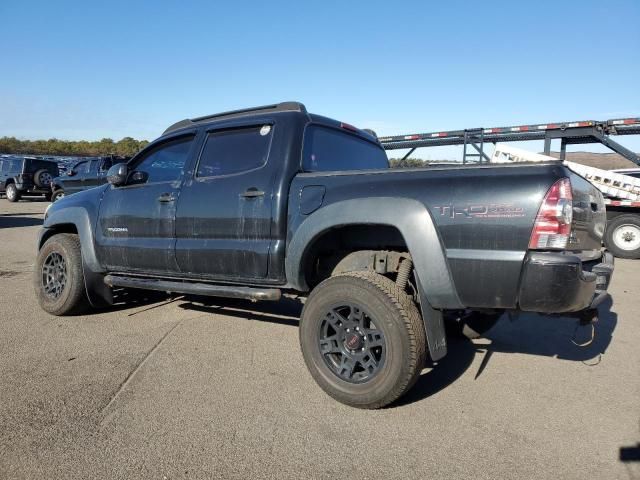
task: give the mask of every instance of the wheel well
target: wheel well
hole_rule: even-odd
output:
[[[355,224],[329,229],[316,237],[306,251],[302,261],[302,266],[305,280],[310,289],[333,274],[336,269],[342,271],[371,269],[377,271],[395,271],[403,257],[408,257],[408,249],[405,241],[400,231],[395,227],[386,225]],[[385,264],[378,267],[374,264],[375,261]]]
[[[40,242],[37,249],[41,249],[44,244],[47,240],[53,236],[58,234],[65,233],[78,234],[78,230],[74,224],[60,224],[46,229],[46,230],[40,239]]]

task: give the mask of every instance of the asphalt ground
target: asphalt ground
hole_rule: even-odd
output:
[[[136,295],[110,309],[78,317],[55,318],[40,310],[33,294],[32,277],[36,240],[46,202],[22,201],[13,205],[3,198],[0,202],[0,478],[57,478],[218,478],[499,479],[640,479],[640,261],[618,261],[611,288],[612,300],[602,307],[591,345],[581,348],[573,344],[575,320],[525,314],[514,321],[504,317],[482,340],[450,342],[448,356],[432,368],[426,368],[412,392],[390,408],[367,412],[343,406],[324,394],[307,373],[299,348],[296,325],[301,303],[289,298],[277,304]],[[588,327],[577,331],[578,342],[590,338]]]

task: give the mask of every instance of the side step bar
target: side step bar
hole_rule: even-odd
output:
[[[108,275],[104,277],[104,283],[110,286],[133,288],[170,292],[217,297],[235,298],[248,299],[254,301],[278,301],[281,297],[281,290],[273,288],[258,288],[201,283],[174,281],[115,275]]]

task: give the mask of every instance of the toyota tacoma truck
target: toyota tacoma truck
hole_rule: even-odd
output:
[[[601,248],[606,216],[602,194],[591,184],[558,162],[505,165],[441,166],[410,170],[390,169],[386,154],[373,132],[308,112],[301,103],[289,102],[179,121],[128,162],[110,167],[107,184],[63,198],[48,207],[39,239],[34,284],[41,308],[54,315],[64,315],[113,303],[113,287],[147,289],[187,294],[276,301],[284,294],[296,294],[304,298],[299,331],[301,350],[310,373],[322,389],[338,401],[360,408],[378,408],[393,402],[411,388],[429,356],[435,362],[447,353],[446,323],[464,331],[484,331],[505,311],[522,311],[585,317],[605,298],[613,269],[613,256]]]

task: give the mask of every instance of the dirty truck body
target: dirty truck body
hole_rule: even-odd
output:
[[[115,165],[109,172],[109,184],[62,199],[49,207],[40,238],[35,283],[42,307],[54,314],[66,314],[87,300],[96,307],[113,302],[112,287],[131,287],[206,295],[275,300],[283,293],[309,294],[301,319],[300,341],[307,365],[318,384],[337,400],[357,407],[376,408],[392,402],[412,386],[428,352],[434,361],[446,355],[445,323],[479,315],[496,319],[505,310],[579,315],[594,308],[604,298],[613,268],[612,256],[601,249],[606,217],[602,195],[594,186],[559,163],[438,167],[411,170],[389,169],[386,154],[373,134],[337,121],[308,113],[302,104],[286,103],[179,122],[125,165]],[[66,278],[64,287],[54,285],[56,251],[62,255],[70,272],[74,247],[81,253],[82,292],[64,293],[76,279]],[[68,242],[56,248],[56,238]]]

